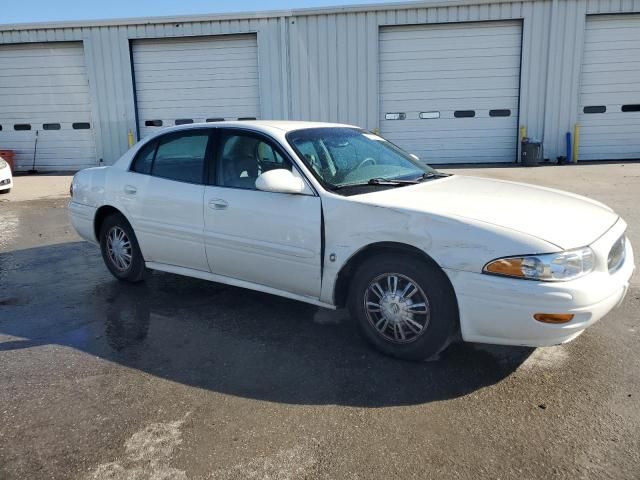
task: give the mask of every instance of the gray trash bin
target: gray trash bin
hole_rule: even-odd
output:
[[[521,161],[522,165],[528,167],[537,166],[540,161],[542,161],[542,146],[541,142],[524,139],[521,145]]]

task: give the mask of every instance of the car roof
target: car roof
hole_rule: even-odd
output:
[[[337,128],[341,127],[354,128],[360,128],[353,125],[334,123],[303,121],[275,120],[241,120],[237,121],[222,121],[203,123],[195,123],[159,129],[153,137],[157,135],[167,133],[173,131],[187,130],[193,128],[201,128],[205,127],[210,128],[230,127],[245,128],[266,133],[272,133],[274,130],[286,133],[295,130],[315,128]]]

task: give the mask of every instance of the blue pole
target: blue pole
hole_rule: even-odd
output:
[[[572,149],[571,132],[567,132],[566,135],[566,162],[571,164],[572,160]]]

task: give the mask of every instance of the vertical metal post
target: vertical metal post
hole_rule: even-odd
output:
[[[574,127],[573,140],[573,152],[572,159],[573,163],[577,163],[578,159],[579,144],[580,124],[576,123]]]

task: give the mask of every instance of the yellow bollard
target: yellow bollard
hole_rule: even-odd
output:
[[[130,149],[134,144],[134,136],[132,130],[129,130],[128,133],[128,145]]]
[[[580,127],[579,123],[576,123],[574,127],[573,138],[573,143],[572,148],[573,146],[572,155],[572,163],[577,163],[578,159],[579,145],[579,141]]]
[[[525,137],[526,139],[527,133],[527,129],[524,125],[520,127],[520,141],[522,141]]]

